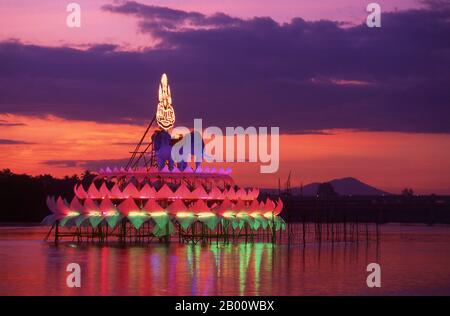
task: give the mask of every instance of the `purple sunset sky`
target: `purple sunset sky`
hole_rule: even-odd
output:
[[[224,13],[208,15],[193,11],[186,11],[131,2],[121,4],[105,4],[98,8],[103,14],[125,16],[136,20],[139,32],[147,34],[153,44],[142,50],[123,50],[118,43],[91,43],[85,49],[33,44],[19,38],[13,41],[4,38],[0,45],[0,112],[40,115],[49,113],[71,119],[118,121],[128,118],[151,118],[147,100],[152,100],[158,78],[163,71],[169,73],[171,81],[176,83],[173,100],[184,105],[177,109],[180,118],[187,124],[207,109],[206,122],[220,126],[245,124],[280,126],[282,131],[287,133],[335,128],[393,131],[424,132],[450,132],[450,22],[450,6],[431,1],[425,8],[383,13],[381,29],[370,29],[362,23],[344,27],[330,20],[306,21],[299,16],[288,22],[278,22],[270,17],[239,18]]]
[[[302,165],[309,167],[298,171],[309,181],[348,175],[358,177],[387,189],[399,190],[405,181],[429,191],[449,192],[449,177],[441,173],[448,170],[450,119],[450,6],[447,1],[384,0],[379,2],[382,8],[382,28],[369,28],[365,25],[367,1],[356,0],[338,1],[255,1],[199,1],[137,1],[79,0],[82,10],[82,28],[72,30],[65,25],[67,1],[45,1],[4,0],[0,4],[0,136],[2,167],[12,167],[23,172],[38,173],[49,168],[57,174],[79,171],[75,162],[82,157],[92,163],[125,159],[130,148],[124,146],[105,151],[94,139],[113,138],[120,127],[120,137],[110,141],[128,143],[138,138],[142,128],[154,114],[158,82],[163,71],[169,75],[178,125],[192,126],[193,118],[203,118],[204,125],[229,126],[279,126],[281,133],[306,137],[316,147],[306,149],[310,160]],[[90,153],[94,143],[99,152],[89,157],[76,146],[70,153],[66,144],[58,139],[48,148],[41,145],[54,135],[55,123],[67,129],[60,133],[72,142],[80,137],[70,122],[85,129],[83,136],[94,140],[80,144]],[[298,149],[287,146],[282,174],[299,167]],[[334,130],[352,131],[344,139],[332,138]],[[322,167],[316,169],[319,153]],[[405,165],[405,158],[416,159]],[[130,130],[124,130],[121,124],[127,124]],[[337,140],[341,147],[335,152]],[[37,134],[34,129],[48,134]],[[393,180],[385,180],[388,174]]]

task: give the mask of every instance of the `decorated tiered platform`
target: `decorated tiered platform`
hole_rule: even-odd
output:
[[[194,242],[213,239],[231,241],[242,239],[250,240],[257,235],[274,241],[276,232],[285,228],[285,223],[279,215],[283,208],[282,200],[259,199],[259,189],[238,187],[232,177],[230,168],[217,168],[195,164],[194,169],[186,163],[178,165],[159,160],[158,153],[151,146],[147,146],[148,151],[140,151],[138,145],[127,167],[109,167],[99,170],[98,174],[87,187],[80,183],[75,185],[73,198],[69,200],[59,197],[47,197],[47,204],[51,213],[42,222],[52,227],[47,237],[54,231],[55,242],[68,236],[77,241],[106,241],[110,240],[143,242],[154,240],[167,241],[177,237],[182,242]],[[166,106],[166,110],[158,108],[156,118],[160,127],[154,134],[164,133],[174,124],[174,112],[171,106],[170,88],[167,83],[167,77],[163,75],[159,93],[160,105]],[[137,152],[145,162],[143,166],[138,165]],[[141,141],[145,139],[148,128]]]

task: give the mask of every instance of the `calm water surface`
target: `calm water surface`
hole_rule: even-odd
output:
[[[104,246],[89,244],[77,245],[68,241],[56,246],[41,241],[47,229],[40,227],[0,227],[0,295],[439,295],[450,295],[450,228],[446,226],[417,226],[385,225],[381,227],[381,242],[335,242],[309,243],[304,246],[273,245],[269,243],[254,243],[191,245],[172,243],[168,245],[154,244],[139,246],[120,247],[116,245]],[[366,265],[372,262],[380,262],[382,271],[382,288],[369,290],[366,285]],[[73,262],[81,265],[81,288],[66,288],[66,265]]]

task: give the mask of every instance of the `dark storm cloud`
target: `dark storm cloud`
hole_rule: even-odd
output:
[[[141,31],[150,33],[159,40],[157,46],[142,52],[118,52],[115,45],[94,47],[85,51],[68,48],[48,48],[12,42],[0,44],[0,112],[43,114],[50,113],[69,118],[103,121],[120,121],[126,118],[151,119],[156,108],[156,92],[161,73],[166,72],[169,76],[178,123],[192,126],[192,118],[204,118],[204,125],[233,126],[279,126],[283,133],[311,131],[333,128],[433,132],[450,132],[450,8],[433,3],[428,9],[383,13],[381,29],[369,29],[365,24],[344,28],[337,23],[329,21],[308,22],[298,17],[289,23],[280,24],[269,18],[238,19],[222,14],[208,16],[195,12],[188,12],[130,2],[120,5],[103,7],[109,12],[134,16],[138,19]]]
[[[105,168],[109,166],[110,168],[126,166],[129,160],[129,158],[125,158],[121,159],[116,159],[96,160],[86,160],[81,162],[80,166],[85,169],[92,170],[100,170],[101,168]]]
[[[46,165],[56,167],[60,167],[67,168],[76,167],[79,165],[79,161],[73,160],[49,160],[41,162]]]
[[[6,127],[7,126],[12,126],[10,127],[17,126],[24,126],[27,124],[16,122],[11,122],[7,120],[0,119],[0,126]]]
[[[96,160],[48,160],[43,162],[43,164],[51,166],[64,168],[71,167],[77,167],[89,170],[95,170],[97,171],[108,166],[111,168],[125,166],[130,158],[124,158],[122,159],[118,159]]]
[[[222,13],[217,13],[209,16],[196,12],[189,12],[163,7],[142,4],[132,1],[119,5],[104,5],[102,9],[110,12],[136,16],[142,19],[140,24],[142,29],[157,34],[161,31],[171,31],[192,28],[207,28],[237,26],[244,22],[240,19],[234,18]]]
[[[450,9],[450,2],[447,1],[449,0],[422,0],[420,2],[431,8],[435,10],[442,9]]]
[[[119,47],[118,45],[110,44],[95,44],[90,46],[89,46],[88,50],[91,52],[95,52],[100,53],[109,52],[113,51]]]
[[[0,139],[0,145],[19,145],[30,144],[34,144],[29,142],[19,140],[5,139]]]

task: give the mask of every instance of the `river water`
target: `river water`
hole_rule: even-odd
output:
[[[124,247],[117,244],[102,245],[94,244],[78,244],[68,241],[56,245],[42,241],[47,229],[43,227],[0,227],[0,295],[450,295],[450,226],[399,225],[389,224],[381,226],[380,241],[338,242],[311,242],[289,246],[262,242],[227,244],[213,242],[209,244],[180,244],[174,241],[168,245],[154,243],[145,245]],[[381,288],[367,288],[366,279],[369,273],[366,269],[369,263],[379,263],[381,267]],[[81,268],[81,288],[69,288],[66,284],[68,263],[78,263]]]

